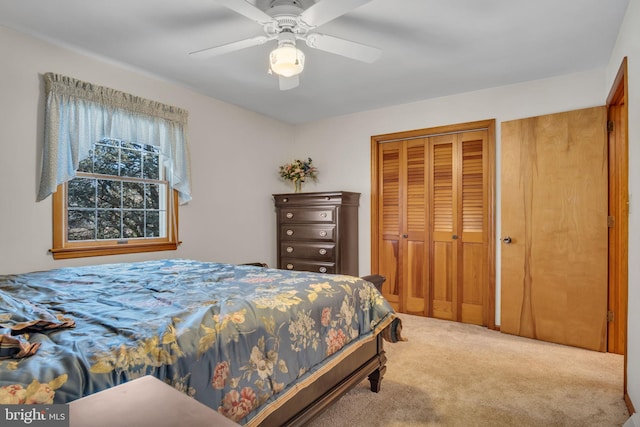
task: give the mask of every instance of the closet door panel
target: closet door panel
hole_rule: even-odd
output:
[[[433,269],[432,274],[433,281],[432,298],[432,317],[450,320],[455,320],[454,291],[454,280],[453,269],[451,263],[452,244],[449,242],[434,242],[432,246]]]
[[[396,311],[401,311],[400,306],[400,284],[399,257],[399,248],[400,242],[387,237],[382,239],[379,249],[380,254],[379,269],[380,274],[386,277],[385,281],[382,288],[382,293]]]
[[[461,230],[459,241],[460,248],[459,252],[461,269],[459,283],[460,321],[467,323],[484,325],[483,308],[484,303],[483,292],[487,285],[486,280],[487,246],[486,231],[488,227],[487,220],[487,188],[486,167],[487,131],[482,131],[464,133],[459,135],[460,171],[460,180],[457,193],[460,207],[457,229]]]
[[[379,202],[378,211],[381,213],[378,232],[379,239],[378,244],[379,249],[378,258],[378,273],[386,277],[382,290],[383,294],[395,310],[401,311],[401,284],[402,279],[401,264],[402,260],[400,252],[402,243],[401,239],[403,226],[402,217],[403,212],[401,188],[401,177],[404,172],[404,159],[400,142],[393,142],[378,145],[378,154],[380,161],[378,168],[379,183],[378,181]]]
[[[452,320],[457,320],[457,278],[455,273],[457,269],[457,249],[454,243],[457,238],[456,214],[458,202],[455,191],[457,183],[454,160],[454,143],[457,137],[454,133],[430,138],[430,169],[432,178],[431,197],[432,250],[431,256],[433,268],[432,273],[432,297],[433,317]]]
[[[460,322],[483,325],[483,306],[484,302],[483,289],[486,274],[483,263],[478,260],[483,260],[485,251],[483,245],[464,243],[462,253],[462,273],[460,297],[461,301],[460,312]]]
[[[406,208],[406,217],[403,233],[403,251],[404,261],[403,270],[406,274],[406,278],[405,307],[406,312],[413,314],[426,315],[428,271],[427,247],[427,216],[426,212],[427,202],[427,174],[425,168],[426,148],[424,139],[408,140],[404,145],[406,152],[406,174],[404,181],[405,185],[403,194]]]

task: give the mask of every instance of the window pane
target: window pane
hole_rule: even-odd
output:
[[[149,179],[153,179],[157,180],[160,179],[160,173],[159,156],[158,154],[144,153],[143,159],[144,159],[143,177]]]
[[[147,209],[160,209],[160,192],[162,186],[162,191],[166,191],[164,185],[150,184],[145,184],[146,210]]]
[[[96,186],[96,180],[88,178],[75,178],[68,183],[68,207],[75,207],[94,208],[96,200],[95,194]]]
[[[133,238],[144,237],[144,211],[123,211],[123,238]]]
[[[123,209],[144,209],[144,198],[145,194],[144,189],[144,183],[123,182],[122,186],[123,192],[122,196],[123,200]]]
[[[68,234],[67,240],[71,241],[82,240],[93,240],[96,238],[95,233],[95,210],[68,210],[68,220],[67,224]]]
[[[120,226],[120,222],[121,216],[120,211],[114,210],[102,210],[98,211],[97,238],[100,239],[121,239]]]
[[[122,176],[138,178],[142,176],[142,154],[140,150],[122,149],[121,154],[120,176]]]
[[[146,230],[145,237],[164,237],[164,230],[160,228],[160,216],[159,212],[147,211],[147,218],[145,232]]]
[[[97,207],[106,209],[111,208],[120,208],[121,204],[121,181],[103,180],[97,180],[97,194],[98,198]]]
[[[120,162],[119,161],[119,153],[120,149],[117,147],[112,147],[100,145],[95,145],[95,155],[94,172],[100,174],[114,175],[117,176],[118,174]]]

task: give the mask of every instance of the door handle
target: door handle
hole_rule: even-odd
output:
[[[512,243],[512,238],[509,236],[507,236],[502,239],[503,243],[508,244]]]

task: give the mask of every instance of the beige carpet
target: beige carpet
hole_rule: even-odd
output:
[[[623,398],[623,356],[596,352],[513,336],[477,326],[401,314],[404,326],[403,334],[409,341],[394,344],[384,343],[388,358],[387,369],[380,393],[370,393],[368,381],[362,382],[311,423],[310,427],[373,426],[579,426],[621,426],[629,417]]]

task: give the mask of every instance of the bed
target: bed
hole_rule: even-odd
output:
[[[281,270],[179,259],[68,268],[0,277],[0,351],[0,404],[65,403],[146,375],[153,375],[242,425],[302,425],[355,385],[368,377],[372,391],[378,391],[386,368],[383,341],[400,341],[400,323],[393,310],[371,282],[356,277]]]

